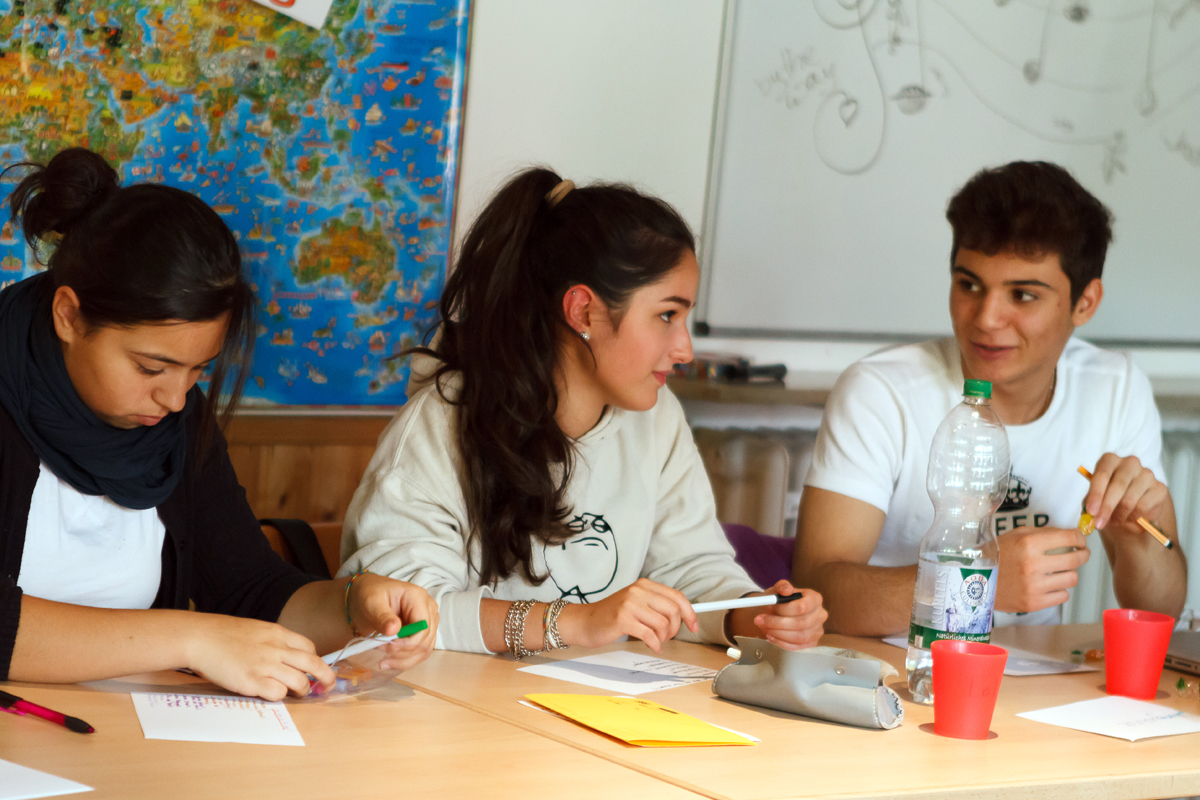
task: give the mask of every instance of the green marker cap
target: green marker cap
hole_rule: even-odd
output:
[[[966,379],[964,383],[963,395],[966,397],[981,397],[987,399],[991,398],[992,390],[992,385],[990,381],[970,379]]]
[[[426,620],[420,620],[404,626],[397,632],[396,637],[398,639],[408,637],[428,628],[428,624]]]

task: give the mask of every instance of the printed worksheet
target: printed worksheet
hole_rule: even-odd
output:
[[[237,696],[222,696],[173,693],[133,693],[132,698],[146,739],[304,746],[304,742],[284,704]]]
[[[622,651],[607,653],[520,668],[521,671],[602,689],[627,695],[637,695],[712,680],[718,671],[693,665]]]

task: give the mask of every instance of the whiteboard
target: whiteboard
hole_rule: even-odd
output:
[[[1109,343],[1200,344],[1200,0],[730,0],[726,18],[704,233],[704,287],[697,318],[714,335],[891,339],[947,333],[951,231],[943,213],[950,197],[975,171],[1014,160],[1048,160],[1061,164],[1112,210],[1117,220],[1104,274],[1106,295],[1096,318],[1079,332],[1090,339]]]

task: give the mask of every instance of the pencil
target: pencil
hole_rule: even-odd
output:
[[[1136,522],[1141,527],[1167,549],[1173,549],[1174,543],[1154,525],[1143,517],[1139,517]],[[1093,476],[1084,466],[1080,466],[1077,471],[1086,478],[1091,480]]]
[[[1147,532],[1162,544],[1166,549],[1173,549],[1173,542],[1158,529],[1158,528],[1143,517],[1139,517],[1136,522]]]

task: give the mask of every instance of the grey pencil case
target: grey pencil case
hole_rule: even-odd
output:
[[[883,684],[886,678],[899,675],[896,669],[885,661],[857,651],[827,647],[815,647],[797,651],[785,650],[763,639],[736,637],[742,654],[737,661],[723,668],[713,680],[713,691],[728,700],[866,728],[893,729],[903,722],[903,704],[897,693]]]

